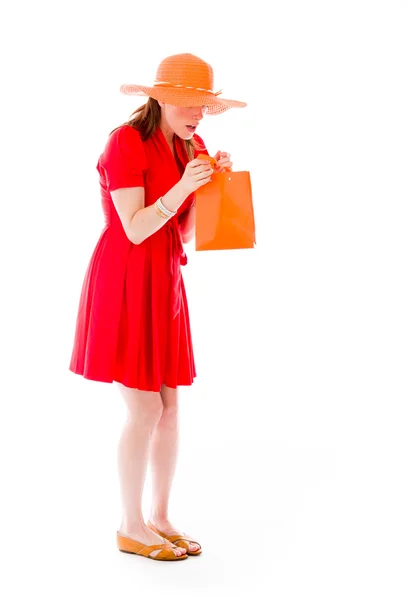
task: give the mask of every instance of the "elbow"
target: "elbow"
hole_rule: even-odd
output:
[[[142,237],[136,233],[138,232],[131,231],[127,231],[126,234],[127,237],[130,242],[135,245],[140,245],[144,240],[144,238],[140,238]]]
[[[128,238],[132,244],[137,245],[139,245],[145,240],[140,238],[135,238],[133,235],[132,237],[128,237]]]
[[[135,245],[140,245],[144,241],[146,236],[142,236],[141,233],[142,228],[139,222],[135,222],[135,217],[139,211],[136,211],[131,219],[127,223],[123,223],[123,227],[126,235],[130,242]]]
[[[191,231],[191,232],[184,234],[181,235],[182,242],[184,243],[188,243],[192,241],[194,237],[194,231]]]
[[[126,226],[128,227],[123,227],[126,235],[128,239],[132,244],[136,245],[140,245],[144,240],[145,239],[141,236],[141,232],[139,231],[140,227],[136,227],[131,223]]]

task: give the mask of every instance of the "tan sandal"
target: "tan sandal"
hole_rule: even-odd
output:
[[[140,555],[155,560],[182,560],[188,558],[187,554],[178,556],[174,554],[174,550],[171,543],[167,543],[151,545],[147,545],[127,537],[123,536],[117,532],[117,545],[120,551]],[[162,550],[155,556],[149,556],[153,551],[160,549]]]
[[[186,549],[187,555],[194,556],[192,555],[197,555],[202,553],[202,549],[199,543],[192,539],[179,534],[167,535],[154,526],[149,520],[147,526],[153,531],[177,546]],[[194,551],[189,551],[189,543],[199,544],[198,550]]]

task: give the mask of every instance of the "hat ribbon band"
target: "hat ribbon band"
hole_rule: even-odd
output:
[[[206,89],[192,86],[188,86],[181,84],[176,84],[169,82],[159,81],[155,81],[154,86],[155,87],[174,87],[193,90],[206,92],[212,94],[216,96],[222,93],[222,89],[216,92],[214,92],[211,90]]]

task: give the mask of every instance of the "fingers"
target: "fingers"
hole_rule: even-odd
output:
[[[214,172],[221,172],[227,169],[232,169],[233,163],[230,158],[231,154],[223,151],[218,151],[215,156],[216,163],[214,166]],[[203,159],[197,158],[189,162],[187,166],[192,168],[190,169],[195,169],[200,166],[208,164],[208,159]]]
[[[205,165],[208,166],[209,162],[209,160],[202,159],[196,158],[189,162],[187,166],[193,168],[201,165]]]
[[[195,165],[193,163],[193,161],[187,165],[189,173],[192,177],[200,179],[203,176],[210,176],[213,172],[213,170],[208,163],[208,161],[199,161],[199,163]]]
[[[219,150],[213,158],[204,156],[202,154],[202,158],[196,158],[192,160],[187,164],[184,175],[190,183],[187,186],[193,185],[191,189],[196,189],[211,181],[211,175],[215,172],[217,173],[232,169],[233,164],[230,158],[230,153]],[[212,162],[208,162],[210,158]]]
[[[196,180],[198,181],[204,178],[210,178],[213,172],[213,170],[211,169],[205,169],[205,170],[201,172],[196,174]]]
[[[214,170],[207,165],[204,167],[197,166],[199,167],[197,167],[192,171],[191,172],[192,175],[195,176],[202,174],[209,174],[213,173]]]
[[[227,169],[232,169],[232,165],[233,165],[232,161],[230,159],[231,154],[223,151],[218,151],[215,156],[217,163],[216,168],[216,172],[222,172]]]
[[[226,169],[232,169],[233,164],[230,160],[226,160],[226,158],[223,162],[219,161],[217,164],[217,168],[216,170],[217,172],[221,172],[225,170]]]
[[[205,184],[211,181],[211,176],[214,170],[210,169],[204,171],[198,175],[197,175],[196,179],[196,183],[200,185],[200,186]]]
[[[205,185],[211,181],[211,179],[210,177],[206,177],[196,181],[196,185],[195,183],[196,188],[201,187]]]
[[[187,188],[192,192],[209,182],[214,171],[207,160],[195,159],[187,164],[183,177],[184,182],[187,184]]]
[[[231,154],[224,151],[218,151],[214,157],[217,161],[220,161],[220,159],[228,157],[230,159]]]

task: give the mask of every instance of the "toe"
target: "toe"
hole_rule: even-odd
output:
[[[177,547],[178,546],[174,545],[173,549],[177,556],[179,556],[186,553],[185,549]]]

